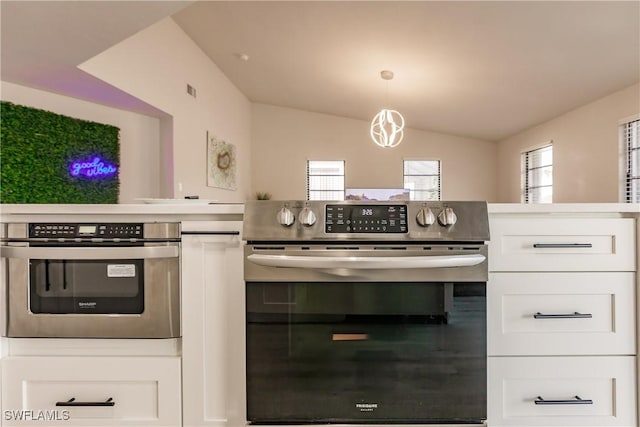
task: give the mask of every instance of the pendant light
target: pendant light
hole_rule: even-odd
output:
[[[379,113],[375,115],[371,123],[370,134],[373,140],[378,146],[386,148],[391,148],[400,144],[403,138],[404,118],[398,111],[389,109],[382,109]],[[388,81],[393,79],[394,75],[392,71],[384,70],[380,74],[382,79]],[[388,82],[387,84],[387,98],[388,96]]]

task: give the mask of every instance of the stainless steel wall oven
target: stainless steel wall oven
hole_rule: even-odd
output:
[[[171,338],[180,336],[179,223],[3,223],[1,254],[6,270],[7,295],[6,332],[8,337],[60,337],[123,338]]]
[[[486,418],[486,299],[488,222],[486,202],[266,202],[249,202],[245,208],[245,259],[247,355],[247,420],[253,424],[385,423],[392,424],[455,424],[484,425]]]

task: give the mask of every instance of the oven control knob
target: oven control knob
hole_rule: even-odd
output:
[[[435,222],[436,219],[434,214],[433,213],[430,208],[426,207],[419,209],[417,216],[416,214],[416,220],[419,225],[425,227],[431,225]]]
[[[447,207],[442,210],[438,216],[438,220],[442,226],[450,226],[455,224],[457,220],[457,217],[452,208]]]
[[[277,219],[279,224],[283,226],[288,227],[292,225],[295,221],[295,217],[294,215],[289,208],[285,207],[284,207],[278,212]]]
[[[305,226],[310,226],[314,225],[317,219],[317,218],[314,212],[308,207],[304,207],[300,213],[299,216],[299,222]]]

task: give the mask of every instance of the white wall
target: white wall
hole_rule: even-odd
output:
[[[204,199],[213,199],[226,202],[242,202],[250,193],[250,154],[251,106],[249,101],[224,75],[220,70],[193,42],[171,18],[166,18],[105,51],[79,66],[85,71],[173,116],[172,150],[163,152],[163,182],[172,183],[172,187],[162,196],[182,198],[187,195],[198,195]],[[236,145],[237,165],[237,191],[207,187],[206,158],[206,144],[207,130],[230,143]],[[196,99],[186,93],[187,83],[196,89]]]
[[[520,202],[521,181],[520,158],[522,152],[553,140],[553,203],[619,202],[619,120],[640,113],[640,83],[619,91],[499,142],[498,146],[499,182],[498,193],[500,202]]]
[[[120,128],[120,171],[119,176],[120,184],[119,203],[132,203],[136,198],[151,197],[160,197],[160,159],[159,155],[160,131],[160,122],[158,118],[150,117],[76,99],[30,88],[6,82],[0,82],[2,100],[25,106],[41,109],[76,118],[115,126]]]
[[[375,145],[369,135],[369,122],[261,104],[253,104],[252,121],[252,179],[254,191],[270,192],[274,199],[306,199],[306,160],[346,160],[346,188],[403,188],[403,159],[439,159],[442,163],[442,198],[450,200],[481,200],[496,201],[497,144],[491,142],[409,129],[405,133],[405,138],[399,146],[392,149],[384,149]]]

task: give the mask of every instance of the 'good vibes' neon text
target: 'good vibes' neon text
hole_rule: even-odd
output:
[[[93,159],[85,160],[72,163],[70,166],[70,175],[75,177],[82,176],[89,178],[102,178],[114,175],[117,171],[117,166],[105,162],[97,156]]]

